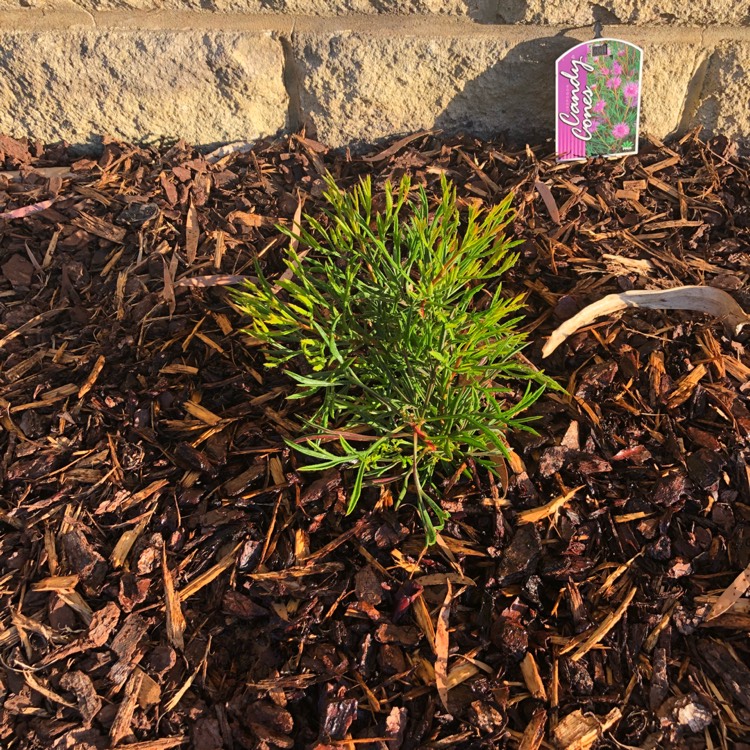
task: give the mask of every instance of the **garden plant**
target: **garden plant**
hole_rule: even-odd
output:
[[[328,177],[326,199],[329,206],[322,220],[304,217],[308,228],[279,228],[291,238],[283,260],[288,272],[276,282],[258,269],[258,279],[235,291],[235,300],[249,317],[247,332],[265,346],[267,366],[283,368],[299,387],[289,398],[309,403],[306,435],[290,444],[312,461],[304,470],[353,469],[347,512],[354,510],[365,485],[398,482],[396,505],[413,500],[431,544],[449,516],[440,504],[440,482],[471,460],[493,472],[507,451],[506,430],[531,429],[525,411],[553,381],[518,358],[526,337],[518,329],[523,297],[506,295],[499,278],[519,259],[505,231],[512,218],[511,195],[487,211],[472,205],[460,212],[454,187],[443,177],[434,210],[424,188],[413,190],[407,177],[396,186],[386,183],[378,211],[369,178],[345,193]]]

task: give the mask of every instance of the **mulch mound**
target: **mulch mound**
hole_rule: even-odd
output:
[[[670,147],[650,141],[638,157],[558,166],[542,149],[511,152],[496,144],[421,133],[364,156],[335,153],[302,136],[207,158],[183,143],[157,150],[106,141],[100,159],[76,158],[65,149],[0,138],[0,577],[0,745],[5,748],[318,748],[659,748],[750,747],[750,544],[750,358],[740,338],[727,338],[719,322],[694,313],[632,312],[595,321],[542,362],[541,345],[555,326],[604,293],[704,283],[727,290],[750,311],[750,164],[722,137],[703,144],[694,133]],[[326,169],[346,186],[368,173],[378,186],[407,172],[431,190],[445,173],[456,182],[462,201],[491,204],[513,190],[521,260],[504,282],[509,291],[528,293],[526,356],[567,387],[536,404],[538,435],[512,434],[506,482],[477,471],[446,488],[445,505],[453,514],[438,544],[428,550],[413,509],[372,488],[351,517],[344,516],[351,476],[305,473],[285,440],[304,434],[303,419],[285,400],[291,382],[263,366],[262,354],[246,339],[226,286],[253,272],[257,258],[270,274],[280,272],[284,240],[274,225],[319,212]]]

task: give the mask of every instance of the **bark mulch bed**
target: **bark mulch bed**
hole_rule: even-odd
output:
[[[709,283],[729,291],[750,310],[750,165],[721,137],[704,144],[693,133],[671,147],[651,141],[636,159],[557,166],[544,149],[509,152],[499,145],[422,133],[363,157],[337,153],[300,136],[211,160],[182,143],[156,151],[106,141],[101,159],[77,158],[68,151],[0,138],[0,694],[0,746],[7,748],[388,748],[750,748],[750,472],[750,359],[741,338],[727,339],[719,322],[693,313],[634,312],[594,322],[541,363],[540,348],[554,326],[597,297],[625,289]],[[303,474],[283,439],[300,435],[302,418],[285,403],[290,381],[263,367],[261,354],[246,341],[225,284],[252,272],[255,258],[278,273],[283,239],[274,226],[319,210],[325,170],[347,185],[370,173],[378,186],[407,172],[432,189],[444,173],[455,180],[464,201],[493,202],[514,190],[522,258],[505,285],[528,293],[529,359],[563,382],[570,396],[550,395],[537,405],[539,436],[512,434],[507,483],[478,472],[446,489],[445,506],[454,513],[438,544],[427,550],[414,512],[373,489],[350,518],[343,515],[351,476]],[[19,218],[7,213],[40,203],[48,207]]]

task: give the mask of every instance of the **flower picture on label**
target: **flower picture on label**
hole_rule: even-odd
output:
[[[587,63],[593,68],[587,78],[593,93],[592,104],[596,109],[598,126],[586,146],[586,156],[593,156],[634,151],[640,96],[640,80],[641,58],[639,49],[621,42],[611,41],[606,44],[608,55],[592,55],[598,45],[590,43]]]
[[[599,156],[624,155],[637,152],[641,93],[642,52],[638,47],[623,41],[611,39],[597,39],[577,45],[557,60],[557,145],[558,157],[561,161]]]

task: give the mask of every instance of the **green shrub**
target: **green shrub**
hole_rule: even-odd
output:
[[[471,206],[462,218],[458,210],[455,190],[444,178],[438,204],[432,208],[423,188],[412,191],[405,177],[397,188],[386,184],[383,210],[375,210],[370,180],[364,180],[350,192],[342,192],[329,177],[326,198],[329,206],[323,222],[308,216],[299,234],[279,228],[293,239],[284,260],[292,278],[274,283],[258,269],[259,280],[235,292],[236,303],[251,317],[247,333],[265,344],[267,366],[283,368],[299,387],[289,399],[308,400],[316,407],[308,421],[310,434],[293,443],[295,449],[316,461],[305,470],[321,470],[336,466],[356,469],[347,512],[354,510],[365,482],[400,480],[399,504],[411,491],[430,544],[449,516],[440,506],[436,479],[470,457],[493,472],[507,449],[503,434],[510,429],[528,429],[528,418],[519,416],[553,382],[518,360],[525,336],[517,331],[520,297],[506,298],[497,279],[518,260],[511,248],[520,243],[507,240],[503,232],[512,218],[511,195],[486,212]],[[309,252],[305,257],[295,248],[297,244]]]

